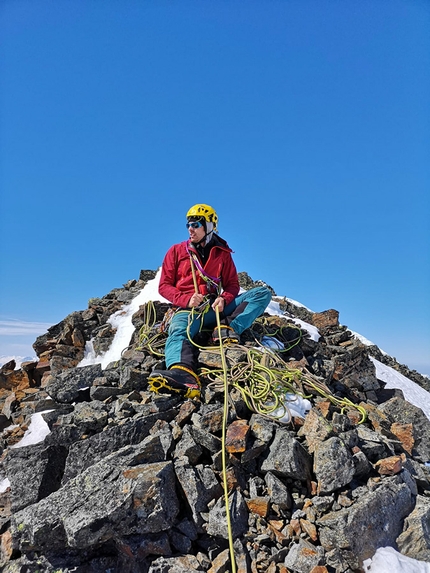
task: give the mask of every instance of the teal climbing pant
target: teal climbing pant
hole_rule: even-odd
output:
[[[251,325],[256,318],[263,314],[271,299],[271,292],[266,287],[257,287],[244,292],[236,297],[231,303],[226,306],[220,316],[223,323],[228,325],[240,334]],[[189,323],[191,310],[185,309],[177,312],[173,317],[170,324],[165,349],[165,360],[167,368],[175,364],[184,364],[194,369],[196,360],[195,349],[188,337],[187,330]],[[205,313],[201,314],[196,313],[189,327],[189,336],[193,339],[201,329],[209,330],[216,327],[216,312],[210,307]]]

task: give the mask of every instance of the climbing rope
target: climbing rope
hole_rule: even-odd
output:
[[[343,413],[348,409],[357,409],[361,417],[359,424],[366,420],[366,411],[362,406],[355,404],[347,398],[336,397],[325,384],[310,372],[292,368],[275,352],[270,349],[262,348],[249,348],[243,347],[247,352],[247,361],[238,362],[230,368],[228,375],[230,385],[240,392],[245,403],[250,410],[266,417],[291,421],[292,416],[288,405],[287,394],[293,394],[304,399],[311,399],[313,392],[328,400]],[[219,380],[222,373],[221,369],[202,368],[200,373],[209,380],[209,385],[214,389],[221,390],[222,385]],[[216,348],[211,346],[211,351],[216,352]]]
[[[224,398],[223,411],[222,434],[222,466],[223,486],[226,510],[226,516],[228,536],[230,557],[232,573],[236,573],[236,568],[231,521],[228,492],[227,475],[226,444],[226,437],[228,413],[228,401],[229,397],[228,386],[228,369],[221,335],[219,341],[219,349],[221,356],[223,371],[223,380]],[[221,328],[220,323],[219,311],[216,307],[216,315],[217,325],[219,329]]]
[[[236,573],[236,567],[231,520],[229,505],[227,477],[226,442],[226,437],[228,413],[228,401],[229,397],[228,384],[228,370],[222,340],[222,336],[219,337],[219,348],[223,368],[224,392],[223,419],[222,428],[222,467],[223,485],[226,513],[226,517],[228,536],[230,558],[232,573]],[[190,253],[190,261],[192,272],[194,287],[196,294],[198,291],[195,268],[193,259]],[[217,306],[215,310],[217,326],[220,332],[221,329],[219,311]],[[189,316],[187,331],[188,338],[193,342],[190,336],[189,331],[191,324],[190,317],[192,318],[193,309]],[[207,299],[204,312],[209,309],[209,301]],[[203,320],[201,320],[201,325],[203,324]]]
[[[164,357],[164,348],[167,335],[168,321],[170,320],[174,313],[173,309],[169,309],[163,319],[163,321],[157,324],[155,319],[157,319],[155,306],[153,301],[149,301],[144,305],[143,312],[143,324],[139,330],[138,339],[137,350],[141,350],[145,348],[153,355],[157,357]]]
[[[252,347],[234,344],[234,348],[242,349],[246,355],[246,360],[227,367],[227,377],[230,385],[240,392],[246,405],[250,410],[269,418],[291,420],[291,415],[286,398],[286,394],[294,394],[303,399],[308,399],[316,394],[329,401],[343,413],[352,408],[360,413],[360,424],[367,418],[366,409],[345,397],[336,397],[325,384],[309,371],[292,368],[280,355],[296,346],[301,339],[301,330],[294,325],[277,326],[266,317],[261,317],[255,321],[250,331],[255,339]],[[160,332],[161,323],[156,324],[156,313],[154,304],[151,300],[144,306],[144,322],[139,332],[138,349],[146,348],[155,357],[164,357],[164,347],[167,336],[165,330]],[[219,346],[203,346],[197,343],[190,334],[190,328],[194,320],[198,318],[203,319],[203,315],[210,307],[210,302],[207,298],[199,308],[188,311],[187,335],[190,343],[201,350],[208,350],[214,353],[221,352]],[[223,390],[224,368],[210,368],[202,367],[199,373],[209,380],[209,386],[216,390]],[[265,347],[260,340],[265,336],[273,337],[291,346],[275,350]],[[290,341],[286,340],[284,334],[287,328],[294,328],[299,331],[296,338]]]
[[[267,317],[263,316],[258,318],[254,322],[253,327],[253,331],[260,330],[264,333],[264,337],[276,339],[275,345],[277,352],[288,352],[293,348],[299,344],[302,339],[302,331],[297,325],[289,322],[287,324],[277,325],[278,317]],[[297,334],[295,338],[289,341],[286,331],[288,330],[295,330]],[[257,343],[258,341],[254,333],[254,338]]]

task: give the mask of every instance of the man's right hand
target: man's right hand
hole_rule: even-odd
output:
[[[204,299],[204,295],[198,293],[194,293],[190,299],[188,306],[192,308],[198,307],[202,303]]]

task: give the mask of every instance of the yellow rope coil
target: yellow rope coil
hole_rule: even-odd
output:
[[[286,408],[284,414],[275,416],[281,418],[288,412],[288,407],[285,403],[285,393],[293,393],[303,398],[310,398],[309,391],[315,393],[328,400],[343,413],[348,409],[356,409],[361,415],[360,424],[368,417],[366,411],[362,406],[355,404],[347,398],[341,398],[334,396],[328,387],[319,379],[309,372],[292,368],[282,358],[279,350],[273,351],[265,347],[255,338],[255,347],[251,348],[238,345],[234,346],[245,349],[247,356],[247,360],[236,364],[226,370],[229,384],[240,392],[247,407],[251,410],[265,416],[269,416],[280,407]],[[150,301],[145,305],[144,316],[144,323],[139,332],[139,349],[146,348],[153,356],[164,357],[164,346],[167,335],[165,332],[161,333],[155,328],[156,316],[154,303]],[[192,339],[189,329],[192,322],[201,312],[205,312],[209,306],[206,300],[202,311],[195,310],[187,311],[189,315],[187,334],[190,342],[199,349],[220,352],[220,346],[201,346]],[[222,386],[223,369],[202,368],[200,372],[210,381],[211,386]],[[266,318],[262,317],[256,321],[259,327],[265,328],[268,323]],[[279,326],[274,334],[269,335],[274,337],[279,330]]]

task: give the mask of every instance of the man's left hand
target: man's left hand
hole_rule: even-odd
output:
[[[223,312],[225,304],[225,299],[222,297],[217,297],[212,305],[212,308],[215,312],[217,308],[220,313]]]

